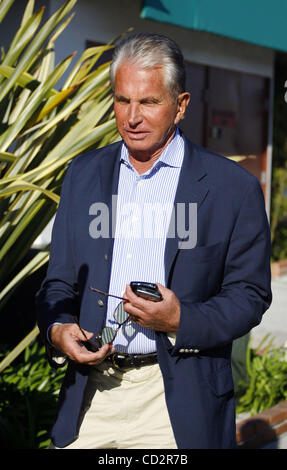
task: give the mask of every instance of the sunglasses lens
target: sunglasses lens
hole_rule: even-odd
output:
[[[129,314],[124,310],[123,303],[121,302],[116,309],[114,313],[114,317],[117,322],[121,325],[126,322],[129,316]]]
[[[102,330],[101,337],[101,341],[103,345],[109,343],[113,341],[116,335],[116,331],[112,328],[108,327],[106,327]]]

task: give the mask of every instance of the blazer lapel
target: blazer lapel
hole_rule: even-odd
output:
[[[118,145],[113,151],[102,158],[99,169],[101,178],[101,192],[103,199],[103,203],[111,204],[112,200],[112,195],[117,194],[118,188],[118,184],[120,165],[121,145]]]
[[[100,289],[107,291],[109,284],[110,274],[111,270],[112,254],[114,242],[113,231],[113,220],[115,217],[115,213],[113,201],[113,197],[118,193],[118,184],[120,165],[120,160],[121,146],[120,144],[107,150],[98,165],[98,170],[100,178],[100,186],[97,192],[97,201],[103,204],[107,207],[107,215],[108,219],[104,223],[108,223],[108,228],[109,232],[107,237],[100,236],[97,240],[97,252],[103,255],[99,257],[98,263],[94,265],[94,285]]]
[[[119,144],[113,152],[102,159],[99,170],[100,171],[101,191],[102,203],[106,204],[109,210],[109,235],[108,240],[112,250],[113,242],[113,224],[115,220],[115,198],[118,193],[118,186],[120,166],[121,145]]]
[[[175,218],[173,222],[173,230],[171,230],[169,239],[167,238],[165,250],[165,275],[166,285],[169,286],[169,281],[170,271],[177,252],[183,239],[178,235],[178,215],[177,217],[178,208],[177,204],[181,203],[185,203],[185,217],[188,217],[189,211],[188,203],[193,203],[197,204],[197,212],[198,212],[208,192],[208,188],[206,180],[207,171],[204,167],[200,154],[199,148],[184,137],[185,145],[185,149],[184,158],[180,175],[174,203],[175,214]],[[187,222],[186,227],[190,224],[189,220],[185,218]]]

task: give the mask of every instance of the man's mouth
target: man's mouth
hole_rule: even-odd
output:
[[[135,139],[139,139],[144,137],[149,134],[149,132],[144,130],[133,130],[125,129],[125,133],[130,137]]]

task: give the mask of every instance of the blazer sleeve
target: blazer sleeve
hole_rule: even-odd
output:
[[[54,358],[62,354],[53,348],[48,339],[47,333],[50,326],[55,323],[70,323],[74,321],[73,317],[78,315],[79,305],[76,271],[74,266],[71,235],[72,233],[70,219],[70,208],[72,203],[71,199],[72,193],[71,189],[73,186],[72,180],[73,168],[73,161],[64,179],[61,192],[60,203],[56,215],[53,227],[49,263],[46,277],[36,295],[36,315],[41,337],[45,345],[49,360],[54,364]],[[62,365],[64,361],[58,361]]]
[[[271,286],[270,259],[270,231],[265,209],[264,197],[259,183],[256,178],[252,178],[235,221],[225,261],[223,281],[218,293],[204,302],[181,302],[181,316],[175,345],[173,349],[174,355],[184,348],[199,351],[230,343],[235,339],[247,333],[260,322],[265,311],[269,308],[272,299]]]

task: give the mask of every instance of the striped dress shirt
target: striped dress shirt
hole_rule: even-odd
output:
[[[121,153],[121,163],[119,176],[115,236],[110,280],[109,293],[119,296],[123,295],[127,284],[133,281],[158,282],[165,285],[164,253],[166,240],[177,187],[184,154],[184,143],[178,129],[174,137],[150,170],[142,174],[138,173],[131,164],[127,147],[123,143]],[[155,331],[145,328],[129,320],[120,328],[114,341],[114,346],[117,351],[132,354],[146,354],[156,351]],[[108,296],[106,326],[117,327],[117,323],[114,318],[114,311],[120,301]]]

